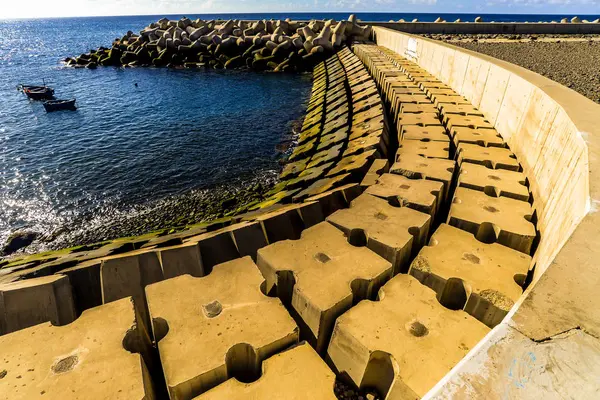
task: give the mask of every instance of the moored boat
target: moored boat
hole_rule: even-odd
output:
[[[46,112],[50,112],[64,110],[73,110],[73,111],[77,109],[76,104],[75,106],[76,99],[72,99],[68,100],[50,100],[44,101],[43,105],[46,111]]]
[[[49,87],[43,86],[41,87],[25,87],[22,89],[29,99],[35,100],[52,99],[54,95],[54,89]]]

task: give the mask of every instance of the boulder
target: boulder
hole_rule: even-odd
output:
[[[482,17],[479,16],[475,18],[474,21],[475,23],[479,23],[483,22],[483,21]]]
[[[32,231],[19,230],[14,232],[8,237],[3,249],[2,250],[2,255],[5,256],[9,255],[13,253],[30,245],[36,238],[38,234]]]
[[[567,18],[562,18],[560,22],[563,23],[568,23],[569,22]]]
[[[571,19],[571,23],[581,23],[581,19],[579,17],[575,16]]]

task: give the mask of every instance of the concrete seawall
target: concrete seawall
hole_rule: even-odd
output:
[[[578,346],[583,342],[598,337],[600,325],[599,300],[596,291],[598,283],[596,263],[600,250],[596,244],[599,230],[595,202],[600,194],[595,178],[600,168],[598,153],[600,129],[598,122],[600,106],[569,89],[539,75],[509,63],[456,47],[376,26],[374,32],[377,43],[410,58],[445,82],[479,108],[494,125],[518,157],[529,180],[541,238],[533,262],[535,266],[534,281],[510,316],[492,332],[483,346],[449,376],[446,384],[438,387],[441,398],[463,394],[504,393],[512,360],[522,352],[535,346],[533,341],[549,340],[574,330],[579,334],[568,338],[576,343],[574,353],[556,363],[571,366],[588,346]],[[530,396],[541,393],[541,374],[532,379]],[[569,378],[568,374],[559,376],[556,386],[564,385]],[[598,353],[588,353],[597,369]],[[467,382],[482,379],[477,385]],[[467,389],[457,389],[461,385],[468,385]]]
[[[373,43],[352,43],[314,67],[313,88],[298,143],[269,196],[240,215],[169,235],[128,238],[102,245],[24,258],[0,268],[0,387],[14,398],[57,397],[67,388],[90,398],[221,398],[312,398],[334,398],[334,392],[353,399],[375,392],[382,398],[594,398],[599,395],[600,355],[600,299],[597,295],[598,224],[596,211],[600,105],[535,73],[483,55],[380,26],[373,27]]]
[[[461,22],[366,22],[366,24],[376,27],[387,28],[394,30],[412,34],[524,34],[596,34],[600,33],[600,23],[539,23],[537,22],[527,23],[513,22],[515,23],[501,22],[494,23],[488,22],[470,23]]]

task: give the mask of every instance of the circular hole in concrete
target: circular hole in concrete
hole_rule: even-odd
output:
[[[51,368],[54,373],[59,374],[68,372],[72,370],[78,364],[79,360],[78,355],[72,355],[61,359],[56,362]]]
[[[428,333],[428,328],[423,324],[419,321],[415,320],[416,321],[409,322],[406,326],[407,331],[412,335],[416,337],[423,337],[427,335]]]

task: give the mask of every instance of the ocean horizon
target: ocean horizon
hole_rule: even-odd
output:
[[[459,18],[464,21],[473,21],[477,16],[482,17],[484,21],[505,22],[544,22],[559,21],[563,18],[570,18],[577,16],[582,19],[594,20],[600,18],[600,14],[548,13],[532,14],[519,13],[435,13],[395,12],[391,13],[385,12],[316,12],[312,12],[234,13],[223,12],[188,14],[153,14],[131,15],[105,16],[48,17],[30,18],[10,18],[0,19],[0,23],[4,21],[58,20],[79,19],[133,18],[149,18],[153,20],[165,17],[172,19],[178,19],[184,17],[210,19],[240,19],[244,20],[267,19],[276,19],[292,17],[297,20],[324,19],[345,19],[351,14],[355,14],[359,20],[366,22],[387,22],[391,20],[397,21],[401,19],[411,22],[415,18],[423,22],[433,22],[439,17],[451,22]]]

